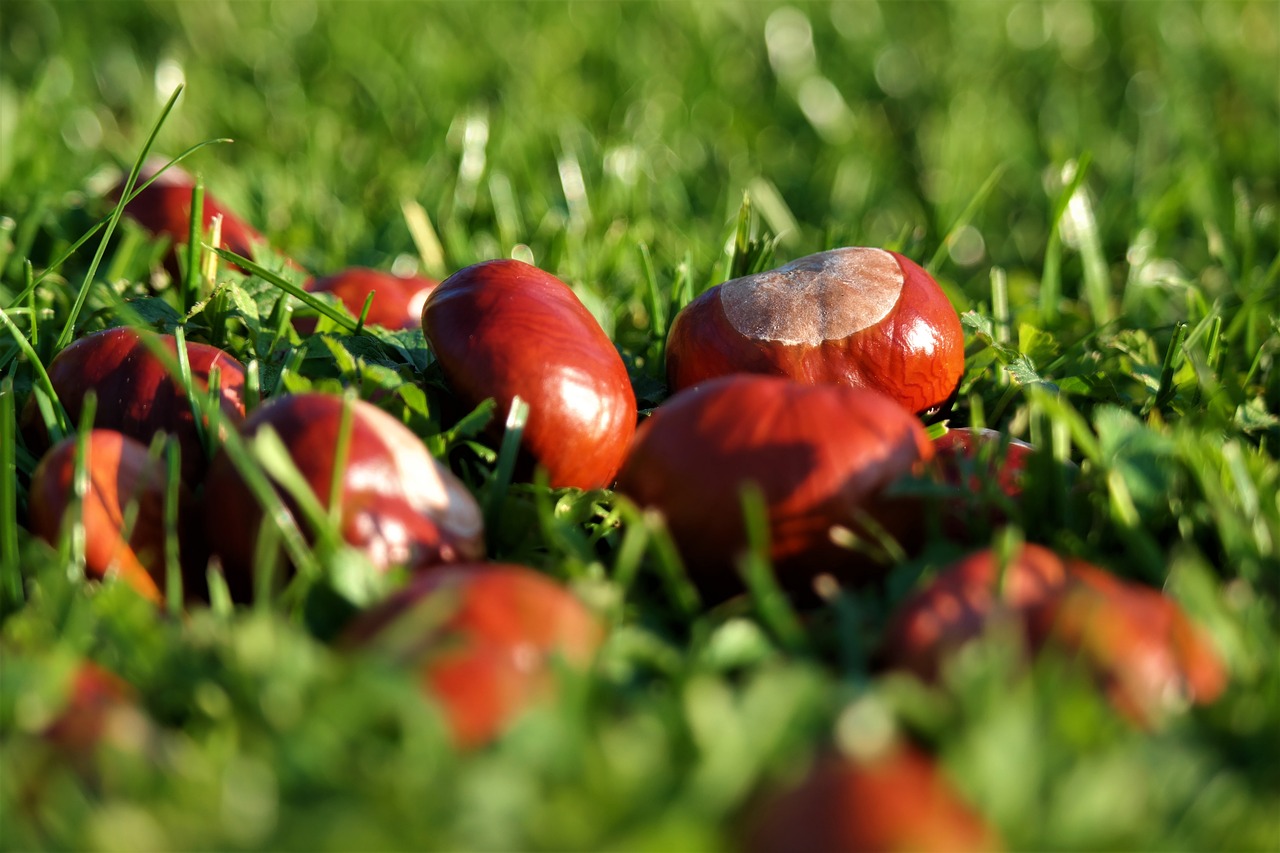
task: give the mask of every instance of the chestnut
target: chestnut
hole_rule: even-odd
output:
[[[546,468],[551,487],[599,488],[612,484],[634,432],[637,415],[635,398],[625,365],[608,337],[567,285],[545,271],[513,259],[482,262],[454,273],[430,293],[423,310],[421,326],[452,390],[470,407],[494,397],[498,412],[505,415],[516,395],[530,406],[522,443],[525,462]],[[502,428],[501,417],[490,428]]]
[[[1152,726],[1183,704],[1208,704],[1216,700],[1226,688],[1227,676],[1223,662],[1206,634],[1189,620],[1178,604],[1157,590],[1120,579],[1091,565],[1076,565],[1061,592],[1029,610],[1028,631],[1033,645],[1051,643],[1078,654],[1096,677],[1114,708],[1139,726]]]
[[[399,663],[420,669],[424,690],[440,704],[456,745],[466,748],[481,745],[501,733],[522,711],[554,691],[555,660],[580,668],[589,665],[604,635],[598,621],[575,596],[555,581],[531,569],[509,564],[477,564],[440,567],[421,573],[387,599],[358,617],[341,638],[341,645],[387,655]]]
[[[846,247],[806,256],[776,269],[727,281],[706,291],[677,314],[667,342],[667,372],[670,389],[677,391],[720,375],[743,372],[785,376],[804,383],[832,383],[871,388],[888,395],[915,413],[939,407],[953,394],[964,371],[964,337],[958,314],[929,273],[902,255],[876,248]]]
[[[1142,725],[1158,722],[1174,700],[1210,703],[1226,688],[1225,665],[1205,634],[1195,626],[1175,602],[1154,589],[1116,577],[1085,561],[1063,558],[1043,546],[1026,544],[1001,569],[997,555],[990,549],[962,558],[903,604],[893,618],[884,641],[884,655],[891,665],[912,671],[925,680],[936,680],[947,655],[983,633],[992,620],[1004,618],[1025,636],[1028,649],[1035,652],[1048,644],[1077,655],[1096,676],[1116,709]]]
[[[177,375],[177,343],[175,337],[121,326],[85,335],[58,353],[48,366],[49,379],[73,422],[78,421],[86,392],[91,389],[97,393],[95,427],[116,430],[142,442],[150,442],[156,432],[164,431],[175,437],[180,445],[183,481],[195,484],[206,467],[205,455],[190,402]],[[194,386],[202,392],[206,391],[211,373],[219,371],[219,401],[224,417],[234,423],[244,416],[245,367],[236,359],[216,346],[187,342],[186,353]],[[35,450],[47,447],[49,441],[32,398],[23,412],[24,437]],[[173,361],[168,365],[152,351],[154,346],[166,349]]]
[[[1001,847],[998,835],[969,804],[960,797],[932,759],[910,746],[894,745],[878,755],[858,759],[836,755],[823,755],[799,785],[763,801],[748,823],[744,848],[751,853],[789,853],[793,851],[992,851]]]
[[[883,643],[884,658],[894,667],[911,671],[923,680],[932,681],[938,678],[943,661],[958,648],[981,635],[996,620],[1007,620],[1020,632],[1024,632],[1025,614],[1033,607],[1059,593],[1066,583],[1072,563],[1040,545],[1026,544],[1003,568],[995,551],[989,548],[967,556],[946,567],[925,587],[907,598],[893,615]]]
[[[619,478],[618,489],[640,505],[661,510],[693,580],[708,596],[719,597],[741,589],[733,563],[747,543],[740,495],[744,486],[752,482],[761,489],[767,510],[772,558],[780,585],[797,591],[824,572],[853,583],[882,575],[884,566],[869,556],[836,544],[831,530],[838,526],[862,535],[868,532],[868,519],[899,539],[920,517],[910,500],[886,496],[884,489],[933,453],[923,428],[911,413],[878,391],[839,385],[805,385],[783,378],[743,374],[714,379],[673,396],[641,426]]]
[[[420,439],[399,421],[370,403],[352,400],[347,456],[340,477],[340,531],[345,541],[363,552],[377,569],[402,567],[414,570],[440,563],[482,559],[484,546],[481,512],[475,500],[460,481],[431,456]],[[259,407],[242,423],[241,434],[247,438],[268,427],[275,431],[322,507],[328,507],[345,401],[335,395],[301,394],[277,398]],[[205,528],[212,549],[222,560],[229,589],[236,600],[249,600],[253,587],[253,562],[263,510],[223,449],[211,464],[205,487]],[[305,532],[308,527],[292,498],[282,491],[281,497]]]
[[[164,517],[166,474],[164,461],[151,457],[146,446],[116,431],[92,430],[87,437],[85,466],[89,484],[81,509],[85,535],[85,572],[98,580],[114,573],[144,596],[159,603],[164,582]],[[30,521],[32,532],[51,543],[60,542],[64,514],[73,500],[77,438],[73,436],[59,442],[41,460],[33,474],[30,489]],[[127,508],[136,501],[137,509],[127,541],[124,537]]]
[[[43,736],[62,749],[83,769],[87,768],[89,757],[106,736],[111,715],[122,710],[136,710],[136,696],[133,686],[114,673],[91,661],[83,661],[76,668],[72,677],[66,704],[56,718],[44,729]]]
[[[177,278],[176,246],[187,244],[190,232],[192,192],[195,182],[187,172],[175,166],[168,169],[126,205],[125,213],[154,235],[169,237],[175,249],[170,250],[165,265],[171,276]],[[232,212],[211,193],[206,192],[203,198],[202,229],[208,230],[216,216],[221,216],[220,237],[221,246],[251,260],[256,246],[268,246],[268,240],[257,230]],[[139,186],[157,173],[159,165],[149,164],[140,172],[137,182]],[[125,189],[123,179],[109,192],[109,199],[118,200]],[[292,260],[287,260],[290,267],[299,268]]]
[[[359,317],[368,295],[374,293],[366,319],[367,324],[378,325],[394,330],[417,328],[420,324],[423,307],[428,294],[439,284],[434,280],[419,276],[402,276],[361,267],[352,267],[330,275],[308,281],[304,289],[314,293],[328,293],[336,296],[353,316]],[[300,333],[308,334],[315,330],[315,319],[299,318],[293,323]]]

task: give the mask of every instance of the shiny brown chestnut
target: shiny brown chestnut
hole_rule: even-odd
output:
[[[868,554],[856,552],[833,541],[833,527],[866,535],[870,521],[897,539],[913,527],[920,515],[911,501],[887,496],[883,490],[933,453],[923,428],[913,415],[891,399],[873,390],[839,385],[805,385],[783,378],[743,374],[714,379],[669,398],[640,428],[619,478],[618,489],[640,505],[661,510],[694,582],[714,598],[741,590],[734,562],[747,543],[739,494],[749,482],[761,488],[767,509],[772,557],[780,584],[799,591],[822,573],[854,583],[880,576],[885,568]]]
[[[164,515],[166,475],[164,461],[151,457],[146,446],[113,430],[92,430],[87,437],[85,467],[88,477],[88,490],[82,502],[81,517],[85,532],[85,572],[95,580],[116,575],[144,596],[159,603],[164,583]],[[71,436],[55,445],[41,460],[33,474],[30,490],[30,521],[32,532],[51,543],[60,542],[64,515],[73,501],[77,439]],[[131,529],[125,531],[127,508],[135,501],[137,508]],[[180,500],[183,505],[191,500],[184,489]]]
[[[750,853],[790,853],[794,851],[898,851],[921,850],[983,853],[1001,848],[999,836],[955,790],[933,760],[912,747],[901,745],[889,748],[884,754],[860,759],[824,755],[799,785],[765,800],[750,820],[744,847]]]
[[[304,288],[313,293],[328,293],[336,296],[353,316],[359,317],[369,293],[374,294],[365,323],[395,330],[417,328],[421,321],[422,312],[427,296],[439,284],[432,279],[420,276],[402,276],[363,267],[352,267],[327,276],[310,280]],[[300,333],[308,334],[314,330],[316,323],[312,318],[299,318],[293,323]]]
[[[195,182],[191,175],[176,166],[168,169],[126,205],[125,213],[154,235],[169,237],[174,247],[168,254],[165,265],[171,276],[177,277],[176,247],[188,243],[191,215],[192,192]],[[202,229],[209,230],[215,217],[221,216],[220,235],[221,246],[247,258],[253,259],[255,247],[269,245],[268,240],[256,229],[234,213],[207,190],[203,198]],[[137,184],[143,184],[159,170],[157,165],[150,164],[140,172]],[[109,192],[109,198],[118,201],[124,190],[124,179]],[[301,268],[289,258],[289,266]]]
[[[1209,639],[1173,601],[1154,589],[1121,579],[1083,560],[1064,558],[1041,546],[1026,544],[1002,567],[998,556],[990,548],[957,561],[900,607],[887,631],[882,651],[891,665],[912,671],[925,680],[936,680],[946,659],[958,648],[983,634],[993,621],[1004,620],[1024,637],[1032,653],[1050,644],[1078,655],[1101,683],[1115,707],[1132,720],[1144,725],[1156,723],[1177,701],[1212,702],[1225,688],[1227,677],[1223,662]]]
[[[604,634],[598,621],[575,596],[554,580],[523,566],[500,564],[441,566],[418,575],[404,588],[359,617],[343,635],[342,645],[388,656],[402,664],[420,669],[424,690],[441,705],[455,742],[462,748],[478,746],[497,736],[527,708],[551,694],[555,687],[555,660],[581,669],[591,662]]]
[[[366,401],[352,401],[347,458],[341,473],[340,528],[344,541],[361,550],[378,569],[401,567],[416,570],[442,563],[482,559],[484,552],[482,517],[476,501],[459,480],[431,456],[420,439],[396,419]],[[302,394],[277,398],[255,410],[243,423],[240,434],[248,439],[268,426],[276,432],[320,504],[328,509],[344,406],[343,399],[334,395]],[[252,597],[254,557],[263,511],[224,449],[211,464],[205,487],[205,527],[212,551],[221,558],[232,598],[243,601]],[[304,532],[311,532],[293,500],[281,489],[281,496]]]
[[[667,376],[673,392],[717,376],[743,372],[785,376],[808,384],[831,383],[870,388],[888,395],[915,413],[941,406],[953,393],[964,371],[964,336],[955,308],[931,276],[904,255],[875,248],[847,247],[806,256],[776,269],[735,279],[709,289],[682,310],[673,323],[667,343]]]
[[[625,365],[603,330],[566,284],[547,272],[515,260],[494,260],[470,266],[449,277],[428,296],[422,315],[423,330],[451,388],[468,407],[494,397],[500,415],[491,426],[498,428],[516,395],[530,406],[522,444],[527,461],[547,469],[551,487],[599,488],[612,484],[635,430],[636,402]]]
[[[183,481],[194,485],[206,467],[206,460],[190,402],[177,375],[177,343],[175,337],[124,327],[117,327],[86,335],[59,352],[48,366],[49,379],[73,422],[79,419],[85,394],[91,389],[98,395],[94,426],[118,431],[142,442],[150,442],[157,432],[166,431],[180,442]],[[218,371],[219,402],[224,417],[234,424],[244,417],[245,367],[221,348],[187,341],[186,352],[193,384],[201,393],[207,391],[212,372]],[[38,450],[48,447],[49,441],[32,398],[23,412],[23,431],[29,445]],[[166,364],[152,348],[167,352],[172,364]]]

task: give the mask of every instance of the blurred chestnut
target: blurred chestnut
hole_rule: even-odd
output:
[[[554,691],[555,660],[580,668],[589,665],[602,639],[602,627],[578,599],[557,582],[533,570],[516,565],[488,564],[440,567],[417,575],[407,586],[359,617],[343,636],[344,645],[387,655],[399,663],[420,668],[425,691],[440,703],[457,745],[474,748],[501,733],[521,712]]]
[[[103,739],[112,713],[122,709],[133,709],[137,701],[132,686],[114,673],[91,661],[85,661],[77,667],[72,678],[66,703],[62,710],[44,732],[46,738],[65,750],[73,758],[84,762]]]
[[[499,431],[513,398],[518,395],[530,408],[522,444],[527,462],[546,468],[552,487],[599,488],[612,484],[634,432],[637,413],[634,395],[624,363],[606,334],[566,284],[536,267],[513,260],[494,260],[468,267],[449,277],[429,295],[421,318],[424,332],[451,388],[468,407],[494,397],[499,415],[490,426]]]
[[[164,582],[164,515],[166,476],[164,461],[150,457],[146,446],[113,430],[92,430],[87,437],[85,466],[89,484],[80,509],[85,532],[85,568],[88,576],[100,579],[114,573],[146,597],[159,602]],[[62,440],[43,457],[33,474],[30,490],[30,521],[32,532],[51,543],[60,542],[64,514],[73,501],[76,442],[75,436]],[[126,510],[136,500],[137,512],[125,539]],[[184,487],[180,492],[180,519],[190,498]]]
[[[933,453],[924,431],[915,417],[892,399],[869,389],[835,385],[805,385],[774,376],[738,375],[712,380],[673,396],[641,426],[619,478],[618,489],[641,505],[662,510],[693,581],[714,598],[742,589],[733,563],[747,543],[739,494],[747,483],[755,483],[762,491],[767,510],[772,557],[780,584],[798,591],[823,572],[853,582],[881,576],[884,568],[873,558],[836,544],[831,533],[836,526],[865,535],[869,518],[897,539],[912,528],[920,513],[913,502],[885,495],[885,488]]]
[[[667,375],[674,392],[716,376],[744,372],[786,376],[807,384],[831,383],[870,388],[888,395],[915,413],[941,406],[953,393],[964,371],[964,336],[956,311],[933,278],[907,257],[885,250],[861,247],[836,249],[806,256],[774,270],[734,279],[709,289],[687,306],[674,320],[667,343]]]
[[[423,307],[429,292],[439,284],[434,280],[419,276],[402,276],[361,267],[352,267],[331,275],[311,280],[306,285],[307,290],[314,293],[328,293],[336,296],[353,316],[359,317],[366,299],[371,292],[375,294],[366,317],[367,324],[381,326],[393,330],[417,328],[421,321]],[[301,334],[309,334],[314,331],[317,322],[312,318],[299,318],[293,323]]]
[[[910,747],[896,746],[878,756],[860,759],[826,755],[798,786],[764,801],[750,819],[744,847],[750,853],[791,853],[795,851],[822,851],[826,853],[862,853],[866,851],[992,851],[1001,847],[998,835],[954,789],[932,759]]]
[[[97,393],[96,427],[115,430],[143,442],[150,442],[156,432],[166,431],[180,442],[183,482],[196,483],[207,464],[191,407],[177,374],[177,345],[175,337],[121,326],[85,335],[58,353],[48,366],[48,374],[60,400],[74,424],[79,419],[85,393],[91,389]],[[201,392],[207,391],[210,375],[216,370],[219,374],[219,401],[224,416],[234,423],[244,417],[245,367],[235,358],[215,346],[188,342],[185,346],[193,384]],[[33,398],[28,401],[23,414],[23,431],[29,445],[38,450],[47,447],[49,442]],[[170,353],[174,373],[151,349],[155,345]]]
[[[938,677],[942,661],[961,646],[982,635],[994,620],[1007,620],[1020,632],[1024,632],[1025,613],[1060,592],[1065,584],[1072,562],[1041,546],[1028,544],[1003,566],[995,550],[987,549],[964,557],[943,570],[933,580],[902,603],[891,620],[883,645],[884,655],[893,666],[911,671],[924,680],[932,681]]]
[[[993,550],[978,552],[955,563],[901,606],[887,630],[883,652],[890,665],[910,670],[926,680],[936,679],[946,658],[965,643],[983,634],[993,620],[1005,619],[1025,637],[1032,652],[1050,644],[1076,654],[1099,679],[1116,708],[1138,723],[1154,723],[1177,701],[1212,702],[1227,684],[1224,665],[1206,635],[1194,626],[1175,602],[1152,588],[1118,578],[1082,560],[1066,559],[1041,546],[1026,544],[1002,568]]]
[[[479,559],[485,554],[480,508],[462,483],[430,455],[422,441],[400,422],[370,403],[353,400],[347,458],[341,476],[340,532],[346,542],[362,551],[377,568],[420,569],[434,564]],[[335,395],[303,394],[277,398],[255,410],[240,429],[246,438],[269,426],[275,431],[321,505],[328,508],[344,401]],[[253,589],[252,568],[263,511],[224,450],[213,461],[205,485],[205,527],[212,550],[222,559],[229,588],[237,600],[249,600]],[[281,497],[305,532],[311,532],[293,500],[281,490]]]
[[[171,276],[177,278],[179,271],[176,258],[177,245],[187,245],[190,228],[192,193],[195,182],[190,174],[176,166],[165,171],[126,206],[125,213],[154,235],[170,237],[173,247],[167,256],[165,265]],[[269,245],[268,240],[256,229],[231,211],[207,189],[203,198],[201,230],[209,230],[215,217],[221,216],[220,246],[252,260],[255,247]],[[140,171],[137,184],[143,184],[159,170],[159,164],[150,163]],[[111,201],[118,201],[124,190],[124,178],[108,193]],[[300,268],[290,259],[286,260],[291,267]]]
[[[1176,602],[1152,588],[1124,581],[1091,565],[1075,565],[1062,591],[1028,611],[1029,629],[1033,644],[1053,643],[1078,654],[1097,677],[1113,706],[1138,725],[1156,725],[1164,716],[1186,704],[1208,704],[1216,700],[1226,688],[1227,674],[1222,660],[1206,634],[1191,622]]]

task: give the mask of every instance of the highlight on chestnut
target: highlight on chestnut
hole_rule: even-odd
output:
[[[536,465],[546,469],[551,487],[605,488],[613,483],[634,433],[637,414],[635,397],[626,367],[610,339],[567,284],[539,268],[514,260],[493,260],[470,266],[453,274],[429,294],[421,317],[424,333],[449,385],[465,406],[473,407],[493,397],[499,414],[489,426],[499,434],[506,414],[517,396],[530,407],[522,438],[524,476],[529,476]]]
[[[464,484],[432,456],[421,440],[403,424],[371,403],[326,394],[308,393],[280,397],[262,405],[245,420],[239,434],[247,441],[266,428],[274,431],[318,503],[326,512],[333,512],[330,501],[335,477],[338,527],[345,542],[363,553],[377,570],[400,568],[415,571],[442,563],[476,560],[484,556],[483,522],[479,506]],[[225,447],[212,462],[205,486],[205,525],[212,550],[221,560],[229,589],[237,600],[249,600],[254,587],[253,572],[264,511]],[[286,490],[276,489],[304,534],[312,532],[298,503]],[[344,418],[349,418],[345,460],[338,459]]]

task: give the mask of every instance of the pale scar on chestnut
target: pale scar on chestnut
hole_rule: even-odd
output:
[[[904,285],[904,273],[894,256],[881,249],[857,247],[831,250],[803,257],[777,269],[732,280],[721,285],[721,301],[726,317],[735,330],[746,337],[788,344],[818,345],[825,341],[843,339],[883,320],[898,301]]]

